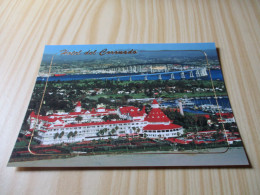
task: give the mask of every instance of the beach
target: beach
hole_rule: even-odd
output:
[[[199,153],[187,154],[181,153],[167,154],[163,153],[157,154],[144,153],[136,154],[105,155],[81,156],[77,156],[72,158],[62,159],[41,160],[37,161],[23,162],[15,162],[7,164],[10,167],[131,167],[129,166],[141,167],[145,166],[150,167],[166,167],[175,166],[179,167],[200,166],[245,166],[249,165],[246,154],[243,147],[237,147],[235,148],[229,148],[228,152],[222,153],[216,153],[224,151],[223,148],[218,148],[209,150],[210,154],[206,153]]]

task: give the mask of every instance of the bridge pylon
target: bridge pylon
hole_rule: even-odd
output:
[[[185,75],[184,72],[181,72],[181,78],[184,79],[185,79]]]

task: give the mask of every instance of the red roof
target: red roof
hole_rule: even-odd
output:
[[[137,112],[138,110],[138,108],[133,106],[130,106],[126,107],[120,107],[119,109],[122,115],[123,114],[125,115],[131,112]]]
[[[234,117],[233,113],[223,113],[219,114],[221,113],[216,113],[217,116],[221,116],[220,115],[224,118],[233,118]]]
[[[195,115],[198,117],[201,116],[207,118],[205,119],[210,119],[210,115],[208,114],[199,114]]]
[[[228,138],[228,141],[241,141],[241,138],[234,138],[232,139]]]
[[[157,100],[155,98],[152,103],[153,104],[158,104]]]
[[[192,143],[191,142],[194,140],[190,139],[183,139],[173,138],[169,138],[165,140],[169,141],[173,143],[186,144]]]
[[[38,118],[38,120],[42,120],[50,122],[54,122],[58,120],[59,121],[63,122],[63,120],[57,117],[58,118],[54,117],[56,118],[51,118],[48,116],[35,115],[34,110],[30,115],[30,117],[34,118]]]
[[[164,125],[162,124],[148,124],[150,125],[146,125],[143,129],[144,130],[167,130],[181,128],[182,126],[175,124]]]
[[[34,111],[32,111],[30,115],[32,117],[36,117],[36,115]]]
[[[145,109],[145,105],[141,111],[136,111],[130,112],[130,116],[133,117],[144,116],[145,113],[146,115]]]
[[[170,122],[170,119],[162,112],[160,108],[153,108],[150,112],[146,117],[145,120],[149,122]]]
[[[48,131],[42,130],[38,130],[44,133]]]
[[[82,102],[78,101],[76,106],[79,107],[81,107],[81,103]]]

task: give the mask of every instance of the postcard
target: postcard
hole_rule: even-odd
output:
[[[90,45],[46,45],[42,60],[29,105],[8,164],[13,167],[158,167],[251,167],[249,163],[228,96],[216,48],[214,43],[188,43],[184,44],[136,44]]]

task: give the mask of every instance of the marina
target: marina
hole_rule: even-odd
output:
[[[172,101],[165,101],[160,104],[160,107],[167,108],[167,107],[171,108],[178,107],[178,102],[181,101],[185,112],[201,114],[212,113],[218,113],[219,111],[223,113],[225,113],[232,112],[232,111],[229,100],[227,96],[218,96],[217,101],[216,101],[215,97],[207,97],[187,98],[180,98],[176,100]]]

